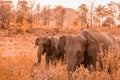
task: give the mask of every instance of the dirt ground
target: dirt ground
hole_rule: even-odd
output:
[[[53,35],[58,37],[62,35],[66,35],[66,32],[58,33],[54,31],[56,30],[52,30],[38,29],[34,29],[34,32],[32,33],[25,33],[27,32],[23,33],[13,34],[14,33],[9,33],[8,30],[0,30],[0,55],[5,56],[13,56],[19,54],[26,54],[26,55],[31,53],[36,54],[37,48],[33,48],[34,46],[34,42],[37,37],[44,36],[49,36]],[[97,30],[105,31],[109,32],[114,35],[115,38],[120,39],[120,29],[116,28],[118,29],[109,30],[111,29],[99,29]],[[78,31],[74,32],[73,30],[73,34],[77,32]],[[72,32],[71,30],[71,32],[70,35]],[[68,32],[67,34],[69,34]]]

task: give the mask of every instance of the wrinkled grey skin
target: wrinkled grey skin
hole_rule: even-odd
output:
[[[59,59],[63,60],[62,61],[62,66],[63,64],[63,63],[65,60],[64,61],[65,55],[64,56],[65,52],[65,49],[64,49],[66,45],[66,36],[63,36],[59,38],[58,44],[59,56],[58,55]]]
[[[66,48],[65,46],[66,57],[67,69],[69,74],[69,76],[71,71],[75,71],[76,67],[76,66],[80,66],[80,64],[84,64],[91,72],[90,64],[91,65],[94,67],[94,71],[96,68],[96,63],[98,54],[100,51],[100,46],[102,43],[102,51],[107,51],[110,47],[113,50],[118,50],[119,48],[118,42],[117,41],[112,35],[108,33],[102,32],[95,30],[85,30],[81,31],[78,35],[70,35],[66,37]],[[103,66],[101,63],[101,68],[103,68]]]
[[[35,41],[35,46],[38,46],[37,59],[38,57],[37,63],[36,61],[35,66],[40,64],[41,62],[41,55],[44,55],[46,52],[45,59],[46,63],[46,67],[49,68],[50,59],[52,63],[56,66],[56,61],[58,57],[58,51],[57,46],[58,40],[54,37],[49,38],[47,37],[39,37],[41,38],[37,38]]]

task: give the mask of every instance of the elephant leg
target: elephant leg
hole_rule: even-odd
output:
[[[83,64],[86,69],[87,67],[86,59],[80,64]]]
[[[55,66],[55,69],[57,64],[57,59],[52,57],[51,59],[51,63]]]
[[[64,54],[62,56],[62,65],[66,64],[66,56],[64,51]]]
[[[97,47],[96,47],[93,45],[92,45],[88,47],[87,54],[87,59],[86,57],[87,61],[86,59],[88,65],[89,66],[87,66],[90,71],[96,71],[96,64],[98,51]]]
[[[88,57],[87,65],[88,63],[87,67],[90,72],[95,71],[96,71],[96,62],[93,57]]]
[[[111,65],[109,63],[108,72],[110,75],[112,72]]]
[[[45,58],[46,64],[46,68],[49,69],[49,68],[50,56],[46,55]]]
[[[57,59],[55,59],[54,63],[55,69],[57,65]]]
[[[65,62],[64,57],[64,56],[62,56],[62,67],[64,64],[64,60]]]

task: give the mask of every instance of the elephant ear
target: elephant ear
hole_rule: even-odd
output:
[[[48,51],[50,51],[51,45],[51,39],[47,37],[45,37],[44,40],[43,44],[44,43],[44,45],[43,45],[45,50]]]
[[[35,46],[39,46],[40,37],[39,39],[38,37],[35,41]]]
[[[94,44],[98,46],[99,44],[98,40],[96,38],[95,40],[95,36],[94,38],[91,33],[89,31],[85,30],[83,31],[81,31],[81,33],[85,38],[87,40],[87,44]]]
[[[58,39],[66,39],[66,36],[63,36]]]
[[[97,61],[97,56],[98,54],[97,53],[100,52],[100,46],[99,43],[97,39],[95,39],[89,31],[84,31],[82,33],[84,36],[88,40],[86,41],[87,47],[86,46],[87,58],[86,61],[90,61],[90,59],[89,59],[90,56],[93,56],[92,59],[93,59],[93,61]],[[99,60],[100,65],[101,69],[103,69],[103,64],[102,64],[102,61],[100,56],[98,56],[99,59],[98,60]],[[94,55],[94,56],[93,55]]]
[[[50,43],[50,47],[53,51],[54,48],[56,48],[56,38],[52,37],[51,36]]]
[[[99,42],[98,41],[89,31],[85,30],[80,33],[85,37],[86,41],[86,51],[89,52],[90,50],[91,49],[96,49],[97,53],[100,49],[99,48]],[[92,47],[93,48],[91,48],[91,47]]]
[[[66,42],[66,36],[63,36],[59,38],[59,45],[64,45],[65,48]]]

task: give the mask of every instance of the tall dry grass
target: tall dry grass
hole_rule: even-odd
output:
[[[33,65],[36,60],[36,55],[30,54],[28,55],[18,55],[11,57],[4,57],[0,56],[0,80],[67,80],[68,76],[67,74],[66,65],[61,66],[60,62],[58,63],[56,68],[52,65],[50,65],[50,69],[48,71],[45,67],[44,55],[42,58],[42,63],[37,67],[33,67]],[[104,57],[102,57],[102,62],[104,66],[104,68],[101,72],[98,62],[97,71],[91,73],[86,69],[82,66],[75,71],[72,75],[72,80],[120,80],[120,51],[115,52],[117,53],[111,53],[110,51],[108,55],[104,55]],[[107,72],[109,65],[110,63],[111,70],[112,72],[110,74]]]

